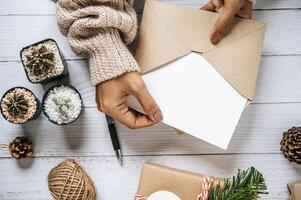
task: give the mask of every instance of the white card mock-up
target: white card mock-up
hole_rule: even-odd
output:
[[[158,104],[163,114],[163,118],[162,122],[170,126],[224,149],[228,147],[229,143],[248,100],[244,97],[219,73],[215,69],[207,60],[198,53],[190,53],[190,54],[164,65],[163,66],[143,75],[142,76],[149,91]],[[143,113],[142,108],[135,98],[131,97],[128,100],[129,106]]]
[[[165,191],[159,191],[154,193],[146,199],[150,200],[181,200],[178,196],[173,193]]]

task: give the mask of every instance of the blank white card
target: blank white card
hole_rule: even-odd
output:
[[[149,91],[158,104],[163,114],[163,123],[164,123],[226,150],[242,113],[247,103],[247,99],[237,92],[215,69],[201,54],[195,53],[190,54],[178,59],[159,68],[142,76]],[[130,107],[142,112],[141,107],[132,96],[128,101]]]

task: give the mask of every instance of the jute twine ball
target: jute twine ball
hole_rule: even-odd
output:
[[[74,160],[69,159],[59,164],[50,171],[48,177],[48,186],[51,193],[55,200],[96,200],[96,190],[93,182],[91,179],[81,166],[77,164]]]

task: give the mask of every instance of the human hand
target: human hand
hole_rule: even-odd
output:
[[[252,7],[253,3],[251,1],[247,0],[211,0],[200,9],[204,10],[221,13],[221,14],[213,26],[210,31],[210,35],[209,36],[212,44],[218,44],[219,42],[228,30],[231,24],[233,17],[236,15],[243,18],[248,18],[249,20],[252,16]]]
[[[163,117],[161,112],[158,106],[152,97],[149,93],[141,77],[138,72],[130,72],[122,75],[114,79],[109,80],[97,85],[96,88],[96,100],[98,108],[101,111],[115,119],[124,124],[128,127],[133,129],[145,127],[153,125],[161,121]],[[129,95],[135,96],[140,103],[146,115],[139,113],[128,107],[126,100]]]

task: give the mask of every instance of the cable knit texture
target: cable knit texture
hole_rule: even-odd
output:
[[[57,3],[57,17],[59,29],[64,35],[68,37],[71,47],[76,54],[83,56],[89,59],[89,63],[92,82],[95,85],[107,80],[114,78],[126,72],[139,71],[138,65],[126,46],[134,40],[137,32],[137,19],[135,11],[132,6],[133,0],[59,0]]]

